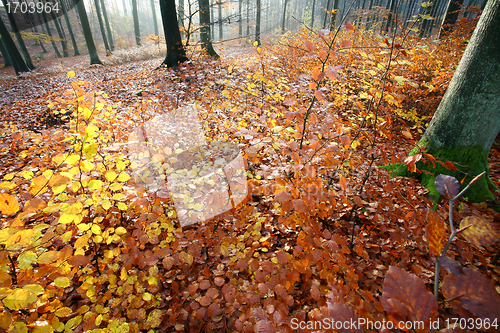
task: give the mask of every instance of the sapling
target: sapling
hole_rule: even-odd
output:
[[[459,192],[460,187],[460,183],[455,177],[447,175],[440,175],[436,177],[435,186],[438,192],[442,195],[448,196],[449,200],[449,221],[451,234],[440,255],[436,261],[434,288],[434,293],[437,301],[439,301],[438,296],[440,265],[439,259],[444,256],[456,235],[472,226],[470,224],[457,230],[455,229],[453,221],[453,208],[454,202],[468,190],[472,184],[473,184],[483,176],[486,172],[483,172],[475,177],[463,190]]]

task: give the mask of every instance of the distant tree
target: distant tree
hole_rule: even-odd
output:
[[[429,188],[431,196],[440,196],[434,185],[435,178],[439,174],[450,174],[459,179],[466,177],[463,186],[465,186],[476,176],[486,170],[486,174],[464,194],[473,202],[480,202],[495,199],[489,188],[497,189],[488,174],[488,153],[500,130],[500,39],[498,35],[500,23],[500,0],[489,0],[484,10],[452,79],[430,123],[418,145],[409,155],[416,155],[424,152],[433,155],[437,160],[453,162],[458,169],[457,171],[449,170],[436,163],[436,167],[421,165],[421,169],[427,169],[431,174],[421,173],[422,184]],[[393,175],[407,175],[406,166],[393,166]]]
[[[242,37],[242,4],[243,0],[239,0],[238,9],[238,13],[239,33],[239,37]]]
[[[137,46],[141,46],[141,38],[140,31],[138,14],[137,5],[137,0],[132,0],[132,7],[134,26],[134,31],[135,35],[136,43]]]
[[[312,8],[311,19],[311,27],[314,27],[315,14],[316,0],[313,0],[311,10]]]
[[[200,36],[202,48],[212,57],[219,58],[219,56],[213,48],[212,42],[210,38],[210,29],[211,31],[210,24],[210,9],[209,0],[199,0],[199,8],[200,26],[201,24],[200,31]]]
[[[19,52],[0,15],[0,34],[1,38],[6,50],[9,54],[9,56],[12,61],[13,66],[16,74],[23,72],[29,72],[30,70]]]
[[[283,12],[282,21],[281,30],[283,34],[285,30],[286,19],[286,15],[288,2],[290,0],[285,0],[283,8]]]
[[[219,40],[223,40],[223,27],[222,10],[222,0],[217,0],[218,4],[218,14],[219,32]]]
[[[105,48],[107,54],[110,54],[111,52],[106,35],[105,30],[104,24],[100,7],[99,0],[94,0],[94,5],[96,10],[96,14],[98,21],[101,34]]]
[[[102,64],[99,58],[94,41],[92,35],[91,29],[86,11],[84,4],[84,1],[77,1],[77,8],[81,23],[84,34],[84,36],[87,46],[90,57],[90,64]]]
[[[73,33],[71,24],[68,16],[67,9],[65,2],[66,1],[62,1],[60,2],[64,17],[70,38],[72,42],[74,52],[74,56],[76,56],[80,55],[76,41],[76,40]],[[41,44],[42,46],[43,48],[43,44]]]
[[[155,4],[154,0],[151,0],[150,3],[151,3],[151,7],[153,19],[154,33],[155,36],[157,36],[159,35],[158,24],[157,20]],[[175,11],[175,6],[174,9]]]
[[[56,28],[61,44],[63,52],[63,57],[67,57],[69,56],[68,51],[68,49],[66,41],[66,37],[63,29],[59,21],[59,20],[54,13],[55,12],[51,10],[49,12]],[[45,4],[45,0],[43,3]]]
[[[260,29],[261,31],[261,0],[256,0],[256,23],[255,36],[255,40],[260,46],[261,41],[260,40],[261,34]]]
[[[185,9],[184,0],[179,0],[178,7],[178,19],[179,27],[183,29],[185,29],[184,23]]]
[[[178,64],[188,60],[183,46],[180,34],[175,4],[175,0],[160,0],[160,7],[164,31],[167,47],[167,54],[165,59],[162,64],[168,67],[173,67],[178,66]]]
[[[108,18],[107,11],[104,1],[105,0],[101,0],[101,4],[103,17],[105,22],[108,40],[111,51],[115,50],[114,49],[114,45],[113,38],[110,25]]]
[[[45,12],[46,11],[42,11],[42,19],[44,23],[46,31],[46,34],[49,35],[49,36],[51,40],[51,44],[54,49],[55,53],[58,58],[61,58],[62,56],[57,47],[53,38],[51,30],[49,23],[49,21]]]
[[[26,63],[27,67],[31,70],[35,69],[35,67],[32,62],[30,55],[25,45],[21,35],[18,29],[13,13],[9,11],[5,5],[5,0],[2,0],[2,5],[4,5],[11,27],[11,28],[15,35]]]

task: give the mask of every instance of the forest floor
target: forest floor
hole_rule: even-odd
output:
[[[347,30],[329,50],[322,35],[286,35],[276,46],[223,48],[221,61],[194,55],[190,64],[174,69],[157,68],[163,57],[88,67],[88,56],[38,62],[36,72],[15,77],[12,68],[0,68],[0,279],[0,330],[81,331],[106,328],[110,332],[127,331],[244,332],[313,332],[310,322],[368,320],[373,322],[438,319],[443,333],[451,318],[500,318],[500,267],[490,264],[500,248],[497,244],[500,215],[486,205],[459,199],[455,204],[454,223],[473,215],[482,223],[472,234],[458,236],[446,254],[451,260],[443,264],[439,305],[433,295],[435,256],[449,237],[447,198],[441,198],[437,205],[426,198],[427,190],[414,178],[391,179],[385,170],[375,167],[390,163],[403,163],[422,134],[445,91],[465,46],[461,43],[412,40],[397,42]],[[153,179],[138,179],[128,141],[138,128],[151,130],[151,124],[183,107],[198,111],[207,142],[232,143],[245,159],[245,199],[232,208],[202,223],[180,226],[172,195],[162,187],[152,188]],[[500,146],[497,141],[489,155],[490,178],[500,187]],[[162,149],[153,151],[150,157],[168,174],[170,155]],[[204,210],[186,199],[184,203],[190,215]],[[221,198],[207,196],[205,209]]]

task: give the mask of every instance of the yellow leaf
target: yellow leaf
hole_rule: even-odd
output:
[[[90,162],[85,160],[80,163],[80,168],[81,166],[82,171],[87,172],[91,171],[94,167],[94,166],[95,165]]]
[[[34,177],[34,175],[33,171],[29,170],[23,170],[22,175],[25,179],[30,179]]]
[[[115,200],[121,200],[126,196],[122,193],[117,193],[115,194],[114,194],[112,198]]]
[[[67,72],[68,79],[69,78],[73,78],[75,76],[75,72],[74,71],[71,71]]]
[[[70,286],[70,281],[68,277],[62,276],[64,277],[59,277],[54,280],[54,284],[58,287],[62,288],[66,288]]]
[[[66,163],[69,165],[73,165],[77,163],[79,161],[80,157],[78,154],[72,153],[74,154],[69,155],[67,159],[66,158]]]
[[[101,180],[94,180],[96,179],[89,181],[88,186],[89,189],[98,190],[102,189],[103,183]]]
[[[18,288],[11,293],[3,300],[3,304],[7,307],[12,310],[18,310],[25,309],[31,304],[37,301],[37,296],[26,289],[22,289]]]
[[[59,217],[59,221],[58,222],[62,224],[68,224],[74,221],[75,217],[75,215],[73,214],[68,214],[64,213]]]
[[[59,251],[48,251],[41,254],[38,259],[38,264],[49,264],[56,261],[58,258],[59,260],[60,255]]]
[[[91,228],[92,233],[98,235],[102,234],[101,233],[101,229],[99,225],[95,224],[93,224]]]
[[[150,301],[153,297],[153,295],[147,292],[143,294],[142,297],[144,301]]]
[[[95,108],[99,111],[101,111],[103,109],[104,105],[103,103],[96,103]]]
[[[120,210],[124,210],[124,211],[128,209],[127,205],[125,203],[121,202],[120,201],[117,205],[117,206]]]
[[[84,154],[87,159],[90,159],[96,154],[98,149],[98,145],[96,144],[88,144],[84,146],[83,152]]]
[[[10,180],[13,179],[16,174],[17,173],[12,172],[14,173],[9,173],[4,176],[5,181],[6,180]]]
[[[124,182],[128,181],[131,177],[127,173],[123,172],[117,177],[118,181],[123,182]]]
[[[61,307],[63,308],[59,308],[55,313],[56,316],[59,317],[65,317],[73,313],[72,309],[68,307]]]
[[[33,178],[31,182],[30,187],[28,191],[30,194],[35,195],[44,193],[46,191],[46,187],[48,182],[46,177],[42,175],[39,176],[34,178]]]
[[[108,200],[103,200],[103,203],[102,201],[101,205],[105,210],[108,210],[111,206],[111,202]]]
[[[120,236],[126,234],[127,232],[127,230],[123,227],[117,227],[115,231],[116,234]]]
[[[4,182],[0,183],[0,189],[10,189],[8,190],[14,189],[17,185],[11,182]]]
[[[109,188],[113,191],[118,191],[122,189],[123,187],[123,185],[119,183],[113,183]]]
[[[14,214],[19,211],[20,208],[18,200],[13,196],[6,193],[0,193],[0,211],[1,213],[6,215],[10,215]]]
[[[90,229],[90,224],[86,223],[81,223],[77,225],[77,226],[79,230],[84,232]]]
[[[110,182],[111,182],[116,179],[117,175],[115,171],[111,170],[108,170],[105,174],[105,178]]]
[[[122,161],[118,161],[116,164],[116,168],[118,171],[122,171],[124,170],[126,166],[124,162]]]
[[[85,119],[89,119],[92,114],[92,111],[88,108],[85,107],[83,111],[84,111],[84,117]]]

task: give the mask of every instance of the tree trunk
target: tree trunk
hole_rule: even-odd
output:
[[[314,28],[315,13],[316,1],[317,0],[313,0],[312,6],[311,23],[311,28]]]
[[[489,187],[496,189],[488,174],[487,160],[489,151],[500,130],[500,40],[498,36],[498,28],[500,24],[500,0],[489,0],[447,90],[430,124],[419,143],[420,148],[442,161],[452,161],[459,170],[451,171],[438,164],[431,170],[433,175],[422,173],[422,182],[430,191],[430,195],[438,199],[439,195],[434,185],[435,177],[440,174],[450,174],[460,180],[467,176],[462,185],[464,187],[476,176],[486,170],[485,175],[464,194],[473,202],[481,202],[494,199]],[[401,167],[393,167],[394,175],[401,175],[403,171]],[[415,148],[409,155],[419,154],[419,149]],[[426,165],[422,165],[420,169],[425,169]]]
[[[285,30],[286,16],[287,6],[288,4],[288,0],[285,0],[284,5],[283,11],[282,24],[281,28],[282,32],[283,34]]]
[[[21,51],[24,57],[27,67],[31,70],[35,69],[35,67],[32,62],[31,58],[22,38],[17,26],[14,16],[7,8],[8,7],[4,7],[7,13],[8,18],[11,25],[12,30],[14,33],[21,49]],[[2,0],[2,5],[4,5],[5,0]]]
[[[26,64],[18,50],[1,17],[0,18],[0,35],[3,43],[12,61],[13,66],[16,74],[23,72],[29,72],[30,70]]]
[[[74,56],[76,56],[80,55],[74,35],[72,30],[71,25],[68,14],[67,13],[67,8],[65,4],[65,1],[60,1],[65,21],[68,28],[68,32],[70,36],[70,40],[71,39],[74,51]]]
[[[46,31],[47,29],[47,34],[51,37],[52,37],[51,29],[45,11],[42,11],[42,15],[43,21],[45,25]],[[61,58],[62,56],[59,51],[53,39],[51,38],[51,45],[53,46],[55,53],[58,58]]]
[[[59,37],[61,40],[61,44],[63,51],[63,57],[67,57],[69,56],[68,51],[65,34],[60,24],[58,19],[55,15],[53,11],[50,11],[50,14],[54,23],[57,32]]]
[[[215,50],[213,48],[212,43],[210,37],[210,29],[211,31],[210,22],[210,11],[209,0],[199,0],[199,8],[200,26],[201,24],[200,32],[200,36],[202,48],[212,57],[217,58],[219,57]]]
[[[0,37],[0,52],[2,56],[4,64],[4,67],[7,67],[12,66],[12,61],[8,52],[4,46],[3,42]]]
[[[104,1],[105,0],[101,0],[101,3],[102,11],[106,27],[107,35],[111,51],[115,50],[114,49],[114,44],[111,30],[110,25],[108,18],[106,7]],[[156,23],[156,18],[155,20],[155,25]],[[154,16],[155,18],[157,17],[155,16]]]
[[[222,12],[222,3],[221,5],[222,0],[218,0],[218,14],[219,32],[219,40],[222,41],[223,39],[223,29]]]
[[[247,31],[246,35],[247,37],[250,36],[250,27],[249,20],[250,22],[249,16],[250,18],[249,14],[250,8],[249,4],[250,0],[246,0],[246,25]]]
[[[455,25],[459,15],[459,11],[463,2],[463,0],[450,0],[448,6],[444,20],[442,28],[442,32],[446,33],[450,32],[451,28],[451,26]]]
[[[184,15],[185,17],[184,10],[184,0],[179,0],[178,9],[178,19],[179,27],[183,29],[185,28],[184,25]]]
[[[165,59],[162,64],[168,67],[174,67],[187,60],[186,54],[182,44],[182,41],[177,20],[177,15],[175,5],[175,0],[160,0],[160,7],[165,38],[167,46],[167,54]]]
[[[88,18],[84,4],[84,1],[77,1],[77,9],[80,19],[84,36],[87,46],[90,57],[90,64],[102,64],[99,58],[94,41],[92,35],[91,28],[89,23]]]
[[[256,0],[256,24],[255,37],[255,41],[260,45],[260,37],[261,31],[260,33],[261,27],[261,0]]]
[[[135,35],[136,43],[137,46],[141,46],[141,42],[140,31],[138,14],[137,5],[137,0],[132,0],[132,7],[134,26],[134,31]]]
[[[242,0],[239,0],[238,14],[239,22],[239,37],[242,37],[242,14]]]

